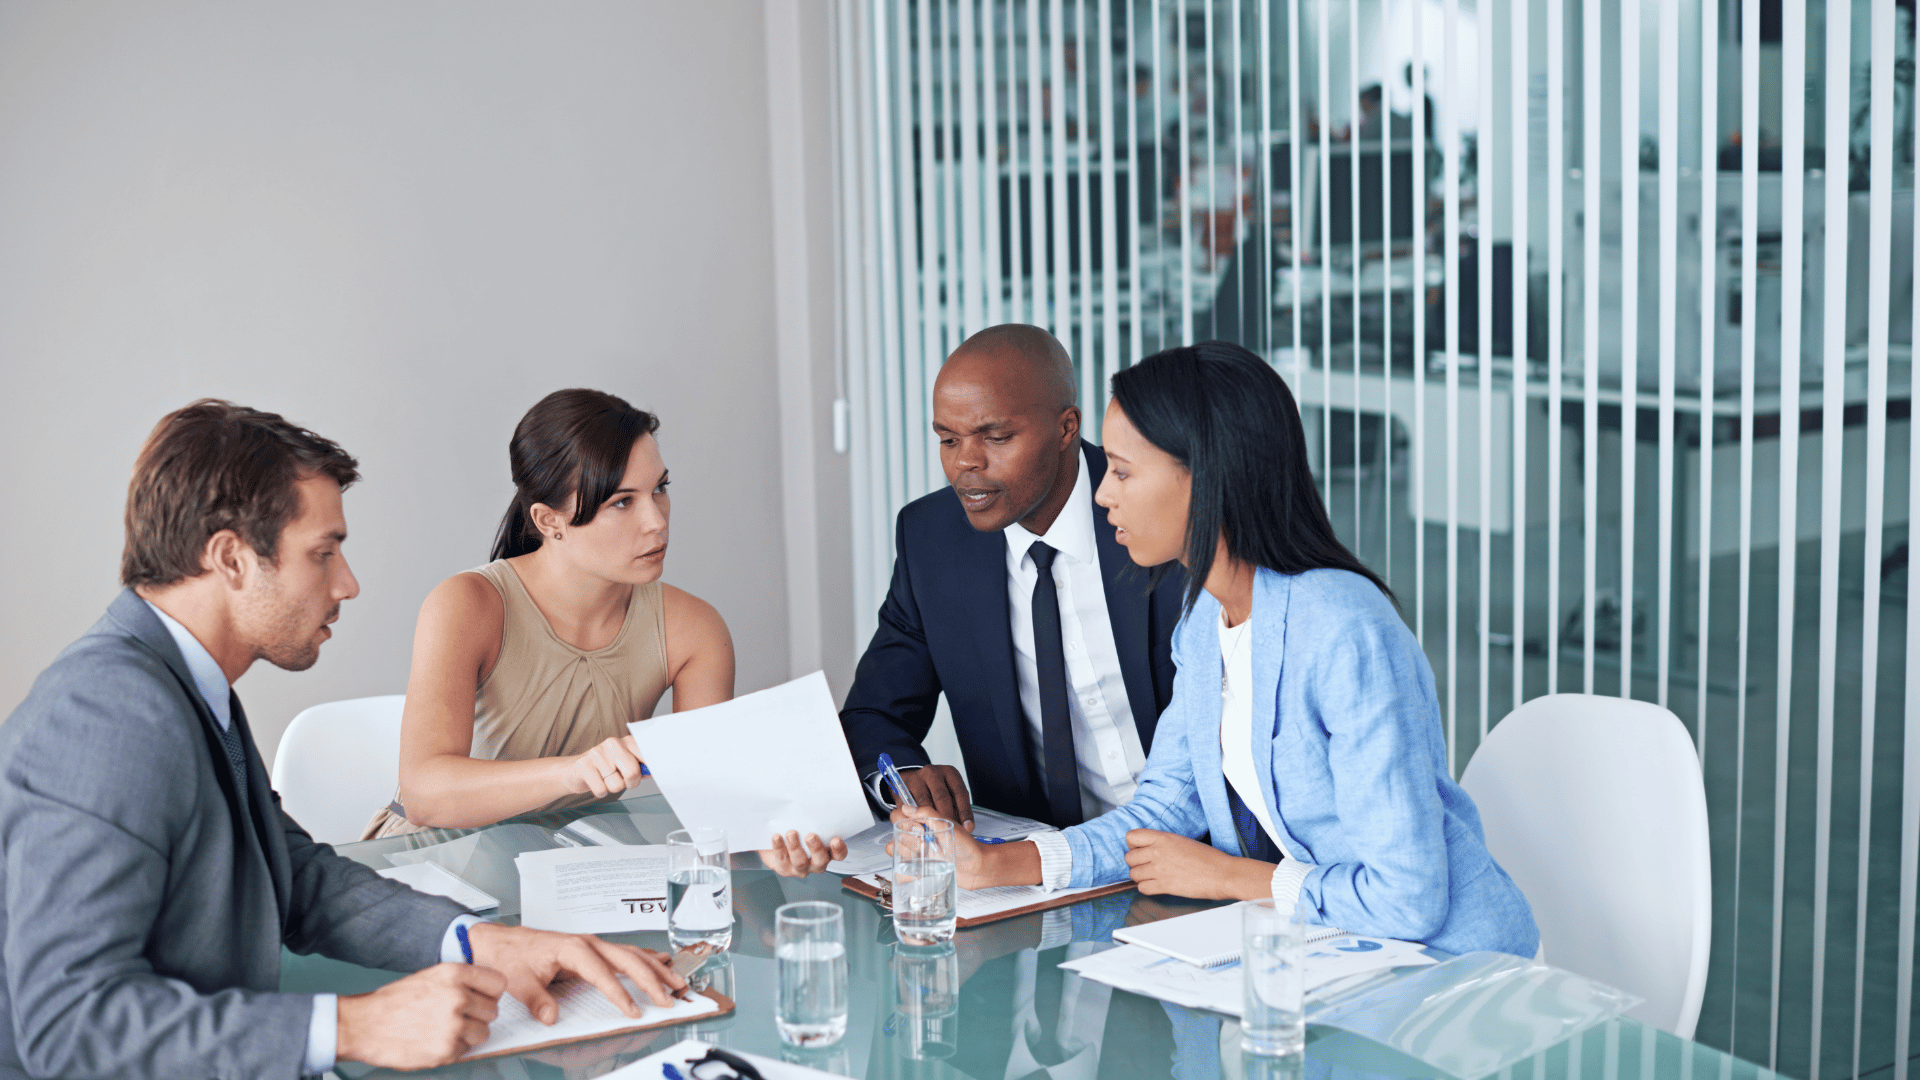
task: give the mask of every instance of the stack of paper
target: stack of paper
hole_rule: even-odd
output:
[[[721,1011],[720,1002],[703,994],[693,994],[690,1000],[677,1001],[670,1007],[656,1006],[629,978],[618,977],[642,1012],[639,1020],[626,1016],[592,984],[570,978],[549,987],[558,1007],[558,1018],[552,1026],[540,1023],[518,1000],[504,993],[500,998],[497,1018],[488,1025],[488,1038],[465,1055],[470,1059],[527,1050],[535,1047],[590,1038],[632,1028],[665,1026]]]
[[[463,878],[432,862],[420,862],[401,865],[378,871],[380,876],[399,881],[417,891],[450,899],[474,912],[489,910],[499,907],[498,899],[478,888]]]
[[[615,933],[667,929],[667,891],[668,847],[661,845],[550,849],[523,853],[515,858],[520,880],[522,926],[571,933]]]
[[[1240,957],[1245,903],[1210,908],[1180,916],[1116,930],[1112,937],[1117,941],[1141,946],[1193,965],[1208,967],[1237,961]],[[1307,941],[1311,943],[1343,935],[1346,931],[1332,927],[1308,927]]]
[[[973,890],[957,889],[957,917],[963,920],[980,919],[1044,903],[1058,906],[1068,901],[1062,899],[1109,888],[1105,885],[1050,891],[1040,886],[1021,886],[1015,885]],[[878,888],[891,886],[891,870],[884,872],[854,876],[858,879]]]
[[[1181,1005],[1239,1016],[1243,1007],[1243,972],[1238,961],[1207,967],[1189,964],[1138,945],[1126,945],[1060,964],[1062,968],[1113,987]],[[1436,964],[1419,943],[1344,934],[1308,946],[1305,958],[1305,990],[1308,998],[1350,976],[1404,966]]]

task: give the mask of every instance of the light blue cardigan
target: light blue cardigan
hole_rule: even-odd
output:
[[[1477,808],[1449,774],[1433,676],[1426,657],[1390,602],[1369,580],[1348,571],[1323,569],[1287,576],[1263,569],[1256,576],[1253,607],[1254,763],[1286,858],[1310,866],[1299,894],[1324,923],[1358,933],[1418,941],[1456,954],[1485,949],[1532,957],[1540,942],[1529,903],[1487,850]],[[1178,667],[1171,703],[1160,719],[1137,791],[1128,804],[1066,832],[1075,888],[1125,879],[1126,832],[1141,827],[1210,840],[1222,852],[1241,854],[1222,770],[1219,603],[1204,592],[1173,635],[1173,655]]]

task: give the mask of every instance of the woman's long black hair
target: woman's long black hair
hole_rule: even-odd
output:
[[[636,441],[658,429],[658,418],[613,395],[589,389],[568,389],[552,392],[530,409],[517,425],[510,444],[511,475],[516,488],[515,496],[498,528],[491,555],[492,560],[516,557],[539,549],[544,538],[531,520],[530,509],[537,503],[562,511],[570,496],[578,496],[569,525],[580,526],[592,521],[601,505],[617,491]]]
[[[1188,577],[1184,607],[1189,611],[1205,584],[1222,535],[1232,558],[1287,575],[1322,568],[1347,570],[1365,577],[1393,600],[1387,584],[1338,540],[1309,468],[1304,432],[1296,402],[1279,373],[1248,350],[1230,342],[1212,341],[1162,351],[1112,376],[1113,400],[1145,439],[1182,463],[1192,477],[1185,561]]]

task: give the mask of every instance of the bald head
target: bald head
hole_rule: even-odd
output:
[[[1072,360],[1063,346],[1052,334],[1037,326],[1013,323],[988,327],[970,336],[948,358],[938,379],[945,382],[951,369],[955,375],[987,380],[1020,398],[1019,405],[1043,405],[1063,410],[1076,404],[1077,395]]]
[[[1016,520],[1043,536],[1074,487],[1080,460],[1080,419],[1070,358],[1055,337],[1038,327],[1008,323],[977,332],[951,354],[936,379],[932,397],[934,432],[939,439],[942,465],[972,527],[984,531],[1003,529]]]

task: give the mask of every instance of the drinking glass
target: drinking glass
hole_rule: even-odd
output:
[[[957,1052],[959,975],[956,949],[951,942],[930,946],[895,945],[892,966],[895,985],[895,1011],[893,1032],[903,1055],[912,1060],[949,1059]]]
[[[957,918],[957,887],[955,865],[955,824],[944,819],[933,818],[895,823],[893,834],[892,910],[896,936],[908,945],[930,945],[948,941],[954,936]]]
[[[848,1004],[847,971],[843,911],[836,903],[814,901],[786,904],[776,909],[775,944],[778,991],[776,1024],[782,1040],[786,1045],[803,1048],[832,1045],[843,1037],[847,1026]]]
[[[669,868],[668,876],[669,942],[674,949],[705,945],[714,949],[726,949],[731,943],[733,917],[730,886],[729,853],[724,829],[682,829],[668,834]]]
[[[1299,1053],[1304,1047],[1304,924],[1293,909],[1279,909],[1270,897],[1243,905],[1243,938],[1244,1008],[1242,1020],[1242,1050],[1255,1055],[1278,1056]]]

